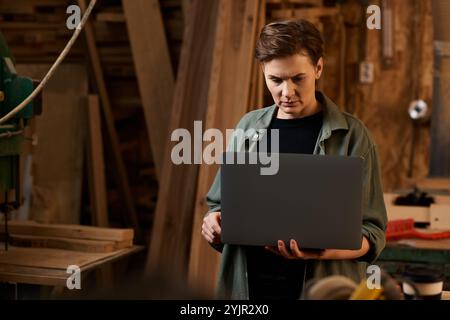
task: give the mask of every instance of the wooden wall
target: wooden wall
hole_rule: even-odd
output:
[[[430,140],[430,122],[417,126],[417,133],[414,148],[411,148],[413,137],[413,126],[407,112],[411,100],[424,99],[431,109],[432,105],[433,67],[433,30],[431,6],[431,0],[400,1],[386,0],[392,15],[392,44],[393,56],[390,66],[383,57],[384,29],[388,29],[387,24],[382,24],[382,30],[368,30],[366,23],[367,16],[366,11],[367,6],[356,0],[347,0],[342,5],[336,4],[330,7],[306,8],[299,8],[294,5],[278,8],[272,3],[268,5],[268,21],[301,18],[306,19],[314,23],[322,31],[325,44],[325,66],[323,76],[319,83],[319,88],[342,108],[341,109],[355,115],[362,120],[371,132],[379,151],[383,185],[385,191],[413,186],[415,180],[428,176]],[[372,63],[373,67],[373,83],[362,83],[359,78],[360,62]],[[271,98],[265,93],[265,105],[272,103]],[[414,155],[412,170],[410,166],[411,151]],[[371,4],[377,4],[382,7],[381,1],[372,1]]]
[[[389,0],[393,16],[393,61],[390,67],[385,67],[382,57],[382,32],[377,30],[365,30],[365,34],[353,26],[365,24],[365,17],[358,1],[347,1],[343,8],[346,16],[348,46],[346,52],[347,79],[346,88],[346,102],[344,109],[358,116],[370,130],[378,147],[382,172],[383,187],[385,191],[409,186],[416,180],[427,176],[430,144],[429,124],[419,125],[414,150],[414,160],[411,177],[408,177],[413,133],[413,126],[407,111],[411,100],[423,99],[432,107],[433,65],[433,32],[431,6],[431,0],[395,1]],[[358,73],[356,62],[357,58],[374,64],[374,82],[370,84],[362,84],[349,77]]]

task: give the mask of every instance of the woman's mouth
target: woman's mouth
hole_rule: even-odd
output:
[[[282,102],[281,104],[285,107],[291,107],[295,106],[298,102],[299,101],[293,101],[289,102]]]

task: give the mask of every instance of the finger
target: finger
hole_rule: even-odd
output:
[[[214,239],[214,235],[213,234],[209,229],[205,228],[203,230],[204,234],[211,238],[212,239]]]
[[[283,241],[281,240],[279,240],[278,243],[278,250],[281,252],[282,256],[288,259],[291,259],[296,258],[290,254],[287,249]]]
[[[206,224],[208,228],[208,230],[212,233],[220,234],[221,230],[220,226],[215,222],[214,221],[212,222],[208,221]]]
[[[214,234],[220,235],[221,233],[221,229],[219,225],[217,224],[212,224],[211,227],[213,231],[214,232],[216,233]]]
[[[277,247],[273,246],[265,246],[265,249],[277,255],[281,256],[281,253],[279,251]]]
[[[205,225],[205,230],[208,230],[212,235],[214,232],[214,230],[212,226],[209,222],[206,222]]]
[[[212,243],[212,238],[203,231],[205,230],[202,230],[202,234],[205,239],[209,242]]]
[[[304,253],[301,251],[300,250],[297,243],[294,239],[291,239],[290,243],[290,247],[292,254],[298,258],[304,259],[305,257]]]

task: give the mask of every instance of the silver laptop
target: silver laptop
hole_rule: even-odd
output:
[[[221,166],[221,171],[222,243],[249,245],[276,245],[278,240],[284,240],[286,244],[291,239],[296,239],[301,249],[360,249],[362,239],[362,183],[363,159],[359,157],[297,154],[287,154],[279,153],[278,173],[271,175],[261,175],[261,168],[267,166],[260,163],[249,164],[249,154],[244,165],[225,161]],[[224,159],[236,159],[241,153],[224,153]]]

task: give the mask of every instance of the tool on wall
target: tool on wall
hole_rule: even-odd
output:
[[[393,67],[395,55],[394,34],[394,19],[393,6],[390,0],[382,0],[381,4],[382,6],[382,20],[381,18],[382,24],[382,48],[381,52],[382,56],[382,65],[384,69],[389,69]]]
[[[408,113],[411,120],[413,128],[411,143],[409,164],[408,177],[411,178],[413,174],[414,159],[415,153],[415,148],[418,142],[418,132],[420,128],[420,125],[426,123],[428,118],[428,107],[427,103],[423,100],[415,100],[410,103],[408,110]]]

